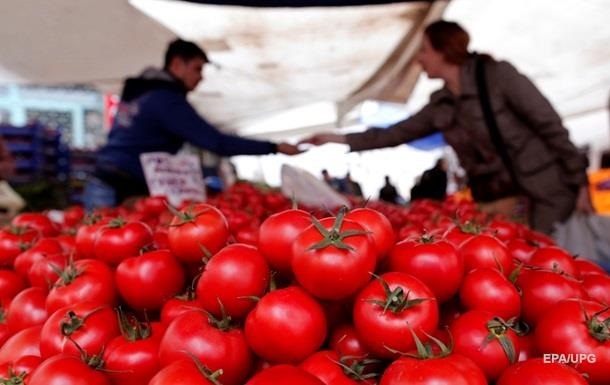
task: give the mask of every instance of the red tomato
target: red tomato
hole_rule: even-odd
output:
[[[183,210],[172,220],[168,232],[168,240],[170,249],[175,256],[182,261],[192,263],[198,263],[205,257],[209,257],[217,252],[226,245],[230,234],[227,222],[223,214],[216,208],[207,204],[201,203]]]
[[[0,269],[0,300],[9,300],[26,288],[26,282],[23,277],[23,276],[12,270],[4,269]]]
[[[171,322],[162,338],[159,349],[159,357],[162,368],[173,362],[193,356],[212,371],[223,369],[223,373],[219,378],[219,382],[225,385],[236,385],[243,384],[252,366],[253,358],[242,330],[226,326],[227,321],[216,322],[216,326],[212,324],[212,319],[203,311],[193,310],[182,314]]]
[[[142,248],[151,244],[153,240],[152,231],[149,226],[142,222],[126,222],[120,219],[113,219],[107,224],[99,228],[98,232],[94,245],[94,252],[95,258],[105,262],[112,266],[119,264],[122,260],[139,255]]]
[[[490,312],[478,310],[473,310],[464,313],[450,324],[450,332],[453,337],[454,345],[454,352],[465,356],[473,360],[483,371],[487,379],[491,381],[497,378],[504,369],[517,361],[519,354],[518,338],[515,332]]]
[[[220,377],[220,370],[213,373],[198,361],[188,358],[175,361],[161,369],[147,384],[152,385],[216,385],[220,384],[217,379]],[[130,380],[129,385],[133,384]]]
[[[0,348],[12,334],[9,331],[8,326],[6,322],[6,311],[4,307],[4,303],[0,308]]]
[[[194,292],[190,291],[183,295],[177,296],[166,301],[163,305],[161,309],[160,319],[163,324],[167,326],[179,315],[188,311],[196,309],[201,309],[201,306],[198,300],[194,295]]]
[[[573,276],[577,276],[577,269],[574,263],[574,257],[561,248],[554,246],[547,247],[542,247],[536,250],[530,259],[529,264],[532,266],[564,273]]]
[[[30,269],[36,261],[43,260],[50,255],[59,254],[63,253],[62,244],[54,238],[40,238],[28,249],[17,256],[14,262],[14,269],[23,276],[27,276]]]
[[[401,385],[405,384],[414,385],[487,385],[487,381],[483,372],[474,362],[465,356],[457,354],[451,354],[440,358],[420,359],[409,357],[402,357],[391,363],[384,372],[379,385]]]
[[[580,258],[576,258],[574,261],[574,265],[576,266],[578,274],[577,276],[581,278],[586,275],[591,274],[602,274],[604,275],[608,273],[599,265],[592,261]]]
[[[345,217],[346,219],[355,221],[365,228],[365,230],[370,232],[373,239],[377,257],[379,261],[383,260],[387,255],[394,245],[396,241],[396,235],[387,217],[379,211],[368,208],[358,208],[348,212]]]
[[[86,213],[83,207],[78,205],[73,205],[63,210],[63,228],[70,228],[75,227],[81,224],[85,217]]]
[[[294,385],[324,385],[326,384],[313,375],[302,369],[291,365],[276,365],[278,366],[273,366],[258,373],[245,383],[245,385],[283,385],[287,384]]]
[[[282,289],[274,290],[263,296],[246,318],[245,327],[245,335],[252,350],[262,358],[273,363],[298,363],[321,347],[326,337],[327,327],[324,311],[321,305],[299,287],[292,286]]]
[[[27,385],[111,385],[108,377],[100,371],[88,366],[80,357],[62,354],[59,354],[48,359],[41,363],[31,374]]]
[[[588,297],[592,300],[594,300],[604,304],[610,304],[610,276],[606,275],[598,274],[589,274],[585,275],[581,278],[582,282],[582,285]]]
[[[310,373],[319,379],[325,384],[340,385],[352,385],[363,384],[372,385],[377,382],[372,379],[367,379],[364,374],[359,370],[365,370],[356,366],[360,364],[352,360],[350,364],[343,358],[341,358],[337,352],[333,350],[322,350],[311,355],[298,365],[300,368]]]
[[[168,204],[167,199],[163,196],[146,196],[148,197],[138,198],[134,204],[134,209],[138,212],[142,213],[146,219],[154,218],[158,218],[161,214],[168,210]]]
[[[0,365],[0,383],[14,385],[28,384],[29,374],[36,368],[37,368],[43,360],[37,356],[24,356],[10,363]],[[3,382],[3,380],[8,380],[8,382]]]
[[[310,226],[299,235],[293,245],[292,269],[295,277],[299,284],[315,297],[328,300],[335,300],[344,299],[353,295],[369,282],[371,275],[375,270],[377,259],[372,239],[361,225],[355,222],[345,219],[340,214],[335,218],[324,218],[319,223]]]
[[[111,340],[106,346],[103,353],[104,368],[108,376],[114,384],[147,385],[151,379],[160,369],[158,353],[161,339],[165,331],[165,326],[159,323],[141,324],[136,319],[123,316],[122,334]]]
[[[574,298],[586,298],[586,294],[580,282],[561,274],[552,271],[536,270],[521,270],[516,284],[521,288],[522,319],[531,326],[535,326],[539,319],[556,304],[563,299]]]
[[[430,237],[423,236],[419,242],[406,241],[398,242],[389,254],[387,270],[407,273],[420,280],[430,288],[439,303],[444,303],[456,294],[462,281],[464,273],[464,261],[453,245],[445,241],[435,241]]]
[[[109,306],[101,306],[95,303],[82,302],[67,306],[52,313],[43,326],[40,339],[40,350],[42,358],[47,358],[60,353],[72,354],[80,357],[80,348],[89,354],[100,354],[109,341],[120,333],[115,311]]]
[[[339,353],[340,356],[349,356],[363,358],[369,355],[369,352],[361,341],[354,326],[349,324],[343,324],[335,327],[329,339],[329,347]]]
[[[166,301],[182,291],[185,283],[185,273],[182,267],[169,250],[157,250],[124,259],[117,267],[114,274],[117,289],[120,295],[130,307],[136,310],[145,310],[150,311],[160,309]]]
[[[39,238],[39,231],[30,228],[20,227],[14,227],[6,227],[0,230],[0,267],[8,267],[12,266],[16,257],[28,248]]]
[[[83,302],[94,302],[99,305],[113,305],[117,303],[117,298],[113,274],[110,268],[104,263],[100,261],[92,259],[85,259],[74,262],[65,269],[48,294],[46,302],[47,311],[51,314],[55,312],[59,308]]]
[[[63,254],[52,254],[40,259],[33,263],[27,275],[29,281],[32,286],[42,288],[46,292],[48,292],[52,283],[57,280],[58,276],[57,272],[65,270],[68,263],[68,257]]]
[[[533,330],[527,334],[518,334],[519,347],[520,351],[518,361],[524,361],[529,360],[533,358],[539,357],[540,355],[537,350]]]
[[[258,242],[258,247],[260,252],[266,259],[270,267],[287,276],[292,276],[292,271],[291,265],[292,259],[292,247],[295,240],[299,234],[312,224],[312,216],[304,210],[292,209],[280,212],[272,215],[263,221],[259,229]]]
[[[488,230],[497,237],[497,238],[506,243],[518,237],[518,229],[515,223],[506,220],[498,219],[493,219],[488,225]]]
[[[19,227],[23,227],[32,229],[36,231],[40,236],[49,237],[53,237],[59,234],[59,228],[49,217],[44,214],[40,213],[29,212],[25,212],[17,215],[11,221],[11,225]]]
[[[426,333],[430,334],[437,328],[439,317],[438,305],[431,290],[424,284],[413,276],[399,272],[389,272],[371,282],[359,293],[355,300],[353,310],[354,325],[365,346],[375,355],[381,358],[393,358],[399,355],[389,349],[402,352],[407,352],[415,348],[415,342],[413,338],[412,331],[421,339]]]
[[[476,268],[487,267],[496,269],[502,272],[505,276],[509,276],[513,270],[513,263],[511,255],[505,245],[498,239],[488,235],[477,235],[460,245],[458,252],[464,258],[465,272],[468,272]]]
[[[596,385],[610,384],[610,338],[608,338],[608,324],[610,317],[610,311],[607,306],[591,301],[569,299],[559,302],[552,307],[540,318],[535,330],[535,337],[538,348],[542,353],[551,353],[563,355],[563,360],[580,372],[588,376],[590,384]]]
[[[459,294],[461,302],[466,310],[485,310],[490,312],[495,315],[507,320],[520,315],[521,307],[521,298],[516,288],[502,273],[495,269],[487,268],[480,268],[471,271],[466,275]]]
[[[0,348],[0,365],[12,362],[26,356],[40,356],[40,335],[42,328],[41,324],[20,331],[8,338],[4,344]]]
[[[232,244],[222,249],[216,254],[211,259],[206,265],[198,281],[196,293],[202,307],[217,317],[222,317],[222,307],[225,314],[233,318],[244,318],[256,304],[251,297],[261,298],[269,286],[270,272],[266,260],[255,247],[242,244]]]
[[[95,242],[99,233],[97,231],[111,220],[106,217],[102,218],[98,216],[91,216],[84,224],[78,228],[75,238],[75,248],[76,254],[75,259],[87,259],[95,257]]]
[[[524,239],[520,238],[516,238],[511,240],[507,243],[507,247],[511,256],[516,260],[524,263],[528,263],[535,252],[538,248],[535,244]]]
[[[41,325],[47,320],[48,316],[45,304],[46,298],[46,292],[43,288],[31,287],[20,292],[12,301],[8,309],[6,321],[10,332],[12,334],[32,326]]]
[[[502,374],[495,385],[533,385],[546,384],[569,385],[588,385],[589,383],[575,370],[566,365],[556,363],[544,362],[542,358],[536,358],[515,364],[507,368]]]

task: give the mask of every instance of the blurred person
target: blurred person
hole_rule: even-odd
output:
[[[465,169],[473,197],[481,210],[512,217],[518,209],[520,197],[527,197],[529,207],[528,220],[533,229],[551,234],[555,223],[565,221],[574,210],[588,212],[592,211],[586,171],[588,162],[571,141],[558,113],[530,80],[505,61],[497,61],[488,55],[468,52],[469,34],[455,22],[437,21],[426,27],[417,60],[430,78],[444,80],[444,86],[431,95],[429,103],[414,115],[385,129],[372,127],[364,132],[344,135],[331,133],[315,135],[301,142],[317,145],[332,142],[348,144],[353,151],[395,146],[441,131],[447,143],[457,152],[461,166]]]
[[[351,174],[350,172],[347,172],[345,177],[344,180],[344,191],[343,191],[345,194],[354,196],[359,197],[363,197],[363,195],[361,187],[359,183],[352,179]]]
[[[443,158],[439,158],[434,167],[425,171],[411,190],[411,201],[419,199],[430,199],[439,201],[443,201],[445,199],[447,191],[447,184],[448,180],[447,175],[447,163]]]
[[[384,178],[385,182],[379,192],[379,199],[390,203],[397,204],[399,203],[400,199],[398,192],[396,188],[390,181],[390,178],[387,174]]]
[[[343,186],[341,182],[338,178],[331,177],[327,169],[323,169],[321,172],[323,181],[337,192],[343,192]]]
[[[295,145],[247,139],[223,133],[200,116],[187,100],[187,94],[195,89],[203,78],[202,72],[205,65],[210,63],[206,54],[201,48],[192,42],[176,39],[169,44],[166,51],[163,69],[147,68],[137,78],[130,78],[125,81],[118,110],[106,144],[98,150],[94,175],[88,181],[85,188],[85,206],[90,210],[97,207],[111,207],[119,204],[129,197],[149,194],[140,160],[140,154],[152,152],[166,152],[175,154],[185,142],[222,156],[282,153],[292,155],[300,152]]]

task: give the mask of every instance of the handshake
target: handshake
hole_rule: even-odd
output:
[[[333,134],[323,133],[311,136],[300,141],[295,145],[283,142],[278,144],[277,147],[278,152],[289,155],[295,155],[304,152],[310,145],[317,146],[327,143],[346,143],[345,136],[340,134]]]

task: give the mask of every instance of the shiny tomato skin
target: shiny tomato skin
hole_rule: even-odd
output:
[[[459,293],[460,299],[463,306],[466,310],[486,310],[506,320],[520,315],[521,309],[521,297],[517,289],[502,273],[495,269],[489,268],[479,268],[469,272],[465,277]]]
[[[415,343],[411,330],[421,339],[425,337],[425,333],[431,334],[438,327],[439,315],[438,304],[431,290],[415,277],[401,272],[389,272],[372,281],[359,293],[354,302],[353,313],[354,325],[366,348],[370,350],[374,356],[381,358],[397,358],[399,354],[389,349],[401,352],[407,352],[415,348]],[[396,311],[389,309],[385,310],[383,303],[388,302],[388,296],[380,280],[385,281],[392,292],[400,290],[407,301],[419,300],[419,303],[412,303],[404,308],[397,308]],[[381,303],[373,303],[377,300]]]
[[[185,283],[185,273],[182,266],[176,259],[169,250],[155,250],[122,260],[115,269],[114,275],[117,289],[122,298],[132,309],[154,311],[160,309],[166,301],[182,291]]]
[[[298,363],[321,347],[326,337],[327,329],[327,323],[322,306],[300,287],[292,286],[272,291],[263,296],[246,318],[245,327],[245,335],[252,350],[260,357],[272,363]]]
[[[92,259],[82,259],[74,262],[74,270],[68,267],[72,272],[76,271],[75,277],[71,281],[67,282],[60,278],[55,282],[48,295],[46,301],[47,310],[50,314],[62,307],[83,302],[94,302],[100,305],[115,305],[117,301],[117,295],[114,280],[113,272],[106,264],[101,261]]]
[[[249,379],[244,385],[282,385],[286,384],[295,385],[324,385],[326,384],[313,375],[302,369],[291,365],[284,364],[270,367],[259,372]]]
[[[204,268],[197,284],[196,295],[202,307],[217,317],[222,317],[221,303],[226,314],[235,319],[243,319],[256,304],[252,297],[261,298],[269,286],[270,272],[267,262],[255,247],[243,244],[232,244],[222,249],[211,258]]]
[[[175,361],[186,358],[191,358],[191,354],[212,371],[223,369],[223,373],[218,380],[224,385],[238,385],[243,383],[252,366],[253,360],[252,354],[242,330],[238,328],[230,328],[226,330],[222,330],[211,324],[208,314],[201,310],[192,310],[178,316],[168,326],[161,340],[159,351],[160,365],[164,367]]]
[[[258,232],[258,247],[260,252],[266,259],[272,269],[276,270],[282,274],[288,276],[292,276],[292,246],[297,236],[312,224],[312,216],[308,212],[297,209],[291,209],[273,214],[262,222]]]
[[[383,261],[396,242],[396,235],[390,222],[386,216],[377,210],[366,208],[357,208],[350,211],[346,214],[345,218],[357,222],[368,231],[369,231],[374,241],[374,245],[379,263]]]
[[[109,223],[99,228],[94,244],[94,255],[96,259],[106,262],[109,266],[115,266],[125,259],[130,257],[139,256],[142,248],[150,245],[153,241],[153,233],[149,226],[143,222],[137,221],[126,222],[122,220],[115,219],[110,221]]]
[[[62,354],[60,354],[49,358],[40,364],[31,374],[27,385],[110,385],[110,379],[101,371],[95,370],[87,365],[80,357]]]
[[[120,333],[117,316],[114,310],[108,305],[103,306],[93,303],[83,302],[61,308],[51,314],[41,330],[40,343],[40,353],[44,359],[60,353],[70,354],[80,356],[79,346],[89,354],[101,354],[108,342]],[[62,325],[73,321],[81,323],[67,334],[62,333]],[[74,314],[72,318],[69,313]]]
[[[488,235],[476,235],[465,242],[460,246],[458,252],[463,256],[466,273],[476,268],[485,267],[494,268],[501,271],[507,277],[513,272],[513,260],[506,246],[498,239]]]
[[[59,227],[46,215],[42,213],[29,212],[25,212],[19,214],[12,219],[10,223],[14,226],[23,227],[29,228],[34,230],[44,237],[53,237],[59,234]]]
[[[420,359],[409,357],[402,357],[392,362],[384,372],[379,385],[400,385],[404,384],[415,385],[487,385],[487,381],[481,369],[471,360],[464,356],[454,354],[445,357],[429,359]]]
[[[215,385],[219,382],[213,382],[204,375],[191,358],[185,358],[173,362],[163,368],[155,374],[147,384],[151,385]],[[132,385],[132,381],[128,383]],[[133,383],[133,385],[137,385],[137,383]],[[118,385],[122,383],[117,383]]]
[[[569,385],[589,385],[586,379],[574,369],[566,365],[557,363],[544,362],[542,358],[535,358],[522,362],[520,362],[505,369],[497,381],[495,385],[533,385],[546,384]]]
[[[48,313],[46,309],[46,290],[36,287],[31,287],[22,291],[12,300],[7,312],[6,319],[9,330],[12,334],[29,327],[43,324],[48,318]]]
[[[550,246],[546,247],[542,247],[536,250],[531,257],[528,263],[531,266],[565,273],[573,277],[577,276],[578,271],[574,263],[574,257],[561,248],[554,246]]]
[[[32,246],[20,254],[16,257],[13,265],[15,270],[23,276],[26,277],[29,271],[35,262],[39,260],[44,260],[47,256],[55,254],[60,254],[64,251],[60,242],[56,238],[39,238]]]
[[[27,283],[23,276],[12,270],[8,269],[0,269],[0,300],[10,300],[27,287]]]
[[[354,376],[350,376],[339,363],[341,363],[341,359],[338,353],[333,350],[321,350],[311,355],[299,364],[299,367],[315,376],[326,384],[341,385],[374,385],[376,382],[372,379],[358,378]],[[345,365],[350,365],[347,363],[342,363]]]
[[[188,220],[176,216],[172,221],[168,230],[168,241],[169,247],[173,254],[180,260],[187,263],[197,263],[201,262],[203,258],[213,255],[226,245],[230,235],[228,224],[223,214],[215,207],[205,203],[201,203],[185,209],[181,211],[182,215],[188,216]]]
[[[352,296],[367,284],[376,268],[377,258],[375,254],[375,247],[372,239],[361,225],[356,222],[346,219],[341,222],[339,232],[353,231],[361,233],[345,237],[342,241],[346,248],[340,248],[334,245],[322,246],[318,248],[311,248],[324,240],[323,236],[316,226],[311,225],[298,236],[293,245],[292,269],[295,277],[299,284],[315,297],[325,300],[340,300]],[[336,219],[328,217],[321,220],[319,224],[328,231],[332,229]]]
[[[40,356],[40,335],[42,328],[42,324],[24,329],[9,337],[0,348],[0,365],[14,361],[25,356]]]
[[[387,271],[394,271],[407,273],[420,280],[430,288],[440,304],[449,300],[458,292],[464,276],[464,262],[462,257],[451,243],[444,241],[421,241],[401,241],[394,246],[387,260]]]

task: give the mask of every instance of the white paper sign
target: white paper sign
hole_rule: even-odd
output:
[[[205,189],[200,160],[196,155],[188,154],[180,154],[174,155],[164,152],[154,152],[140,154],[140,159],[149,191],[151,196],[164,196],[172,206],[178,206],[186,201],[193,201],[198,202],[206,200]]]

